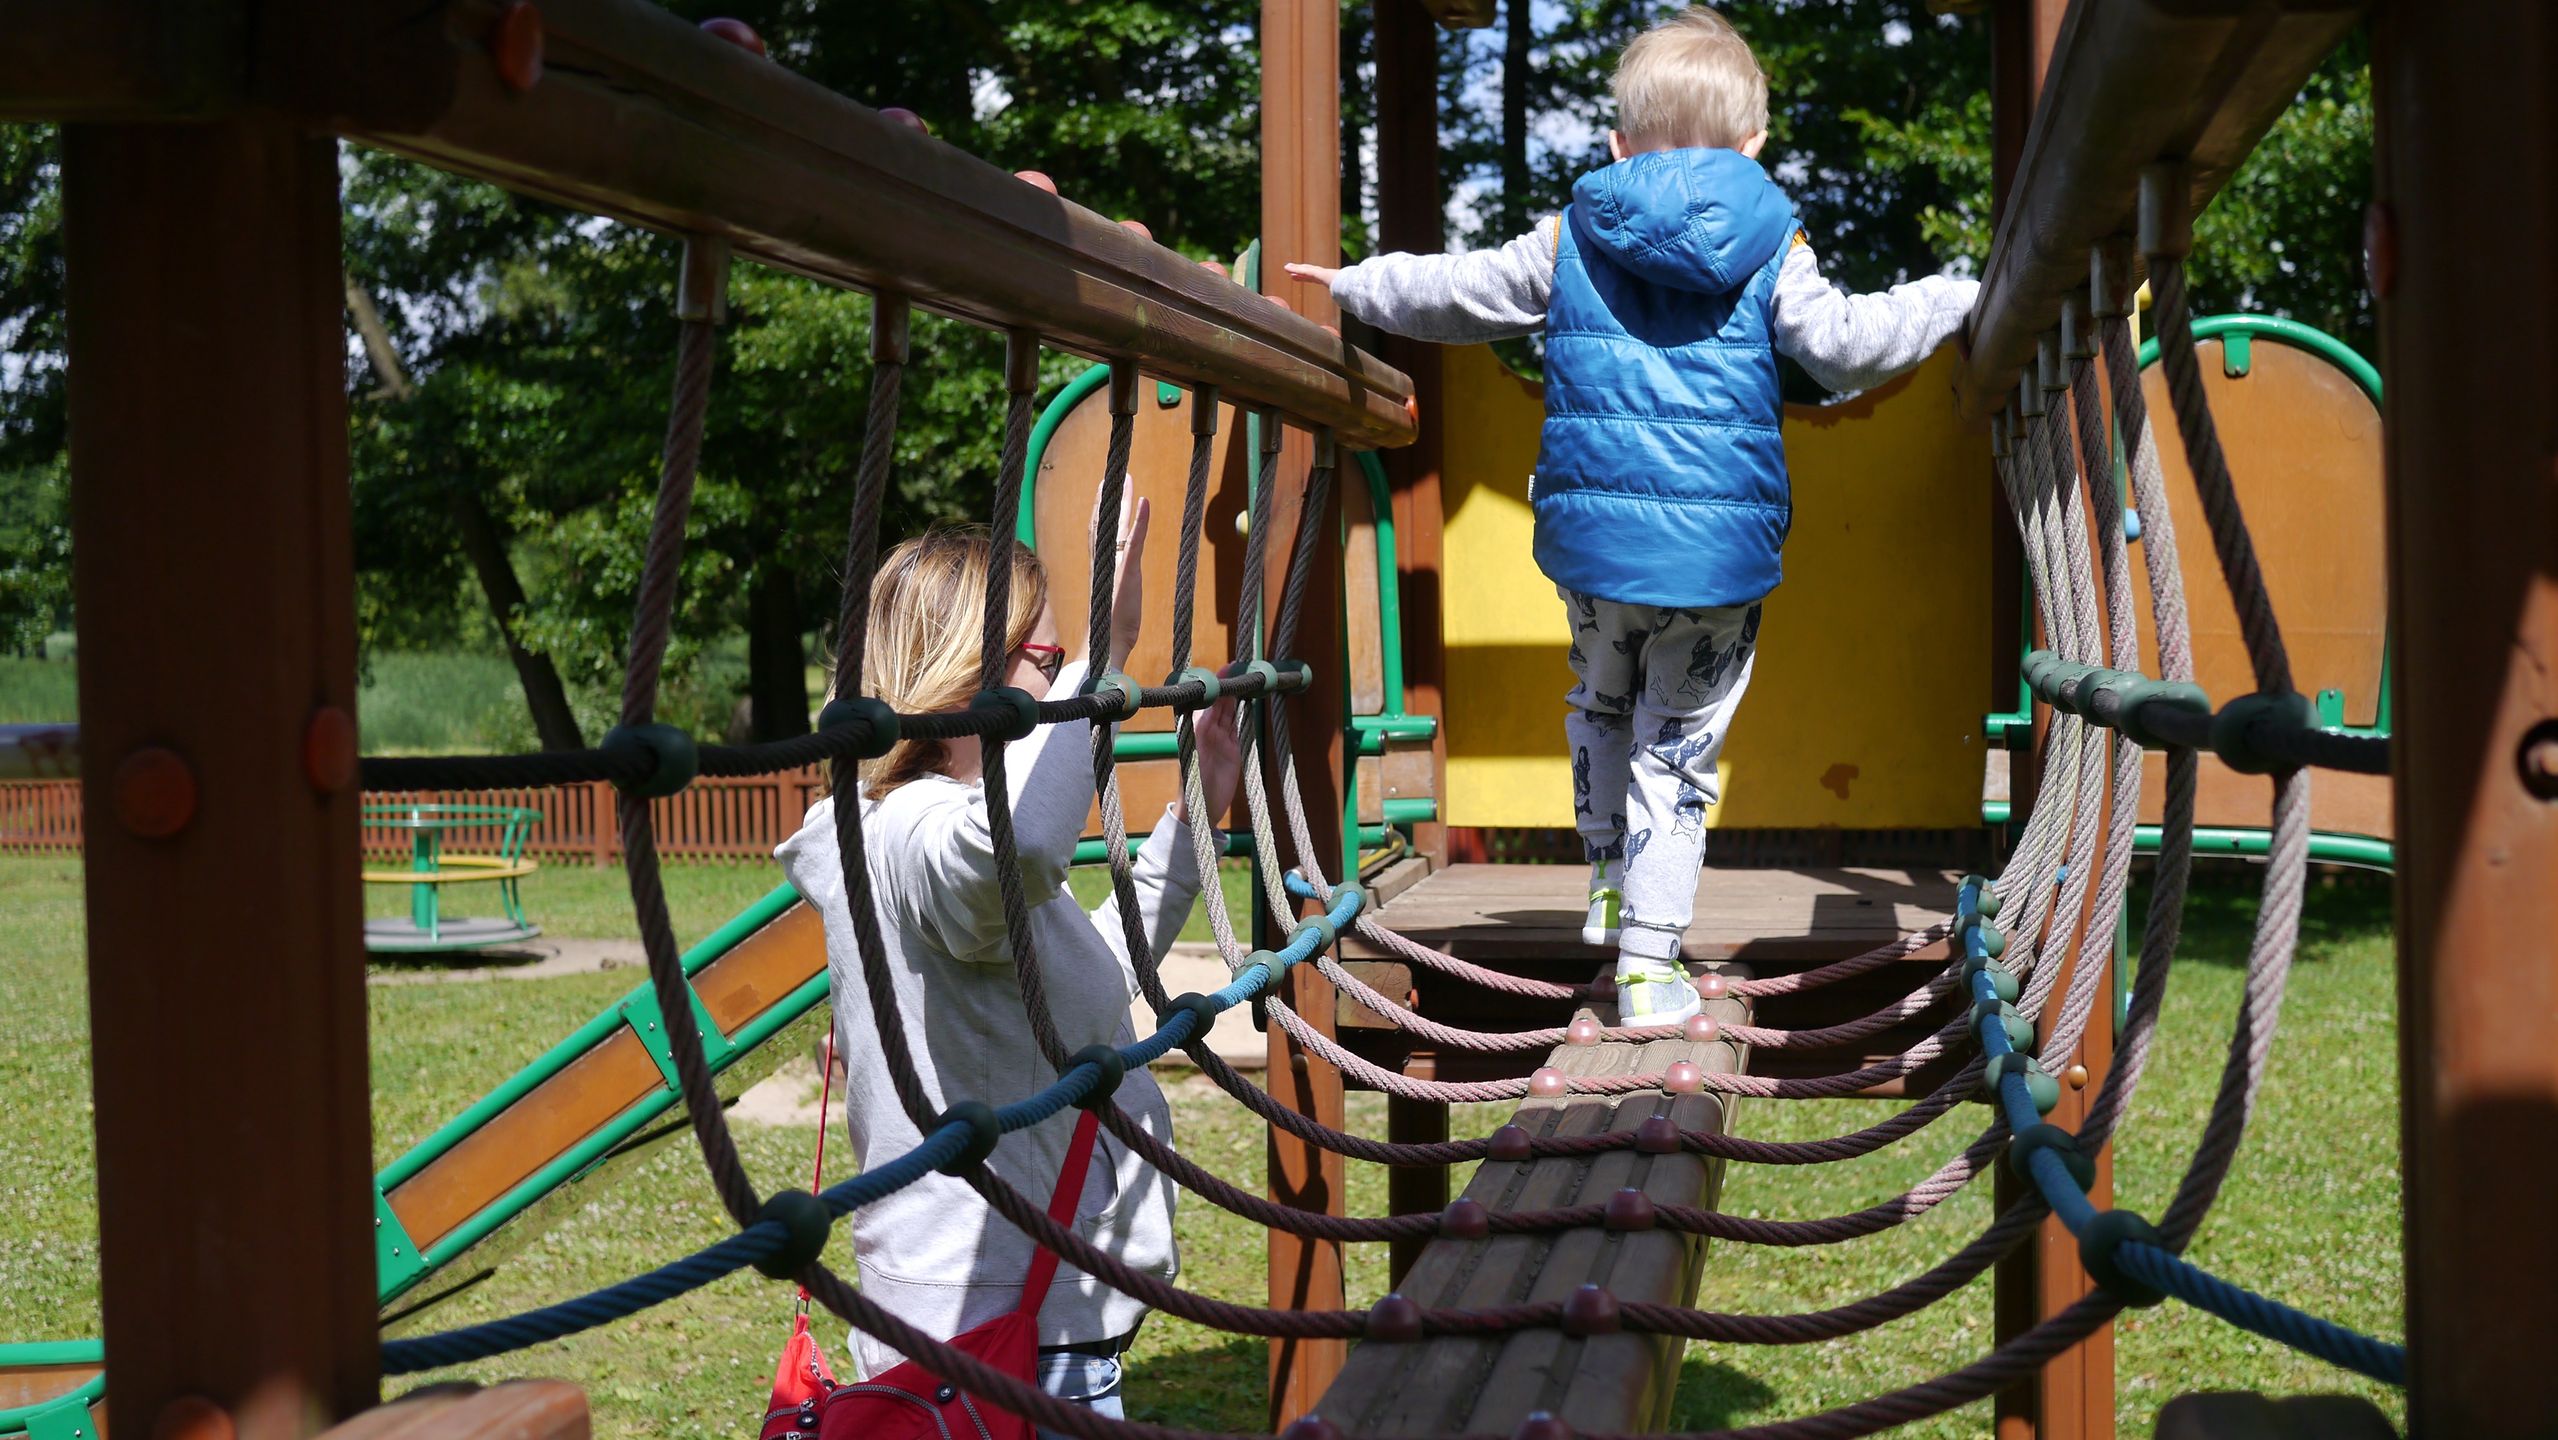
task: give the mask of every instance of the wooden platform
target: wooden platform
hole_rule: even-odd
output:
[[[1628,1333],[1578,1339],[1554,1330],[1529,1330],[1498,1338],[1360,1344],[1316,1409],[1348,1435],[1389,1436],[1440,1433],[1508,1434],[1532,1411],[1552,1411],[1581,1433],[1659,1430],[1668,1421],[1683,1344],[1676,1339]],[[1497,1235],[1478,1241],[1433,1240],[1398,1287],[1419,1306],[1469,1308],[1568,1298],[1583,1283],[1597,1284],[1625,1302],[1694,1303],[1703,1264],[1705,1240],[1661,1229],[1615,1233],[1593,1227],[1546,1235]],[[1464,1193],[1490,1210],[1525,1210],[1604,1201],[1621,1188],[1639,1188],[1659,1203],[1712,1206],[1718,1195],[1723,1163],[1684,1153],[1656,1156],[1621,1149],[1592,1158],[1483,1163]],[[1515,1121],[1538,1136],[1632,1130],[1651,1115],[1666,1114],[1684,1129],[1723,1130],[1731,1123],[1731,1098],[1705,1093],[1674,1096],[1655,1090],[1614,1097],[1578,1096],[1524,1102]],[[1652,1074],[1683,1058],[1711,1071],[1735,1073],[1747,1057],[1730,1043],[1661,1042],[1559,1048],[1535,1059],[1571,1074]],[[1747,1021],[1749,1009],[1739,1000],[1721,1000],[1707,1008],[1725,1022]]]
[[[1691,962],[1741,962],[1758,976],[1792,973],[1864,952],[1947,916],[1960,876],[1950,871],[1865,868],[1708,869],[1703,873],[1684,953]],[[1585,982],[1614,957],[1580,941],[1587,886],[1586,868],[1560,865],[1455,865],[1435,871],[1414,860],[1376,878],[1382,923],[1419,942],[1509,973],[1561,983]],[[1566,1023],[1570,1002],[1512,997],[1399,960],[1352,932],[1342,936],[1344,962],[1367,983],[1444,1024],[1507,1032]],[[1346,999],[1336,1013],[1342,1042],[1377,1064],[1439,1079],[1466,1080],[1525,1075],[1543,1060],[1535,1053],[1434,1052]],[[1806,995],[1771,997],[1761,1007],[1757,1023],[1796,1029],[1839,1023],[1870,1012],[1922,985],[1949,957],[1941,943],[1904,961]],[[1831,1074],[1903,1049],[1951,1015],[1950,1002],[1847,1050],[1762,1052],[1753,1071],[1773,1075]],[[1935,1073],[1923,1071],[1911,1080],[1878,1087],[1876,1094],[1895,1095],[1933,1087]]]

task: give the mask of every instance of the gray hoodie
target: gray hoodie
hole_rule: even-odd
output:
[[[998,1106],[1024,1098],[1055,1080],[1032,1038],[1013,969],[982,786],[929,775],[862,806],[865,850],[896,995],[924,1087],[936,1109],[970,1098]],[[1037,957],[1066,1050],[1097,1042],[1130,1044],[1129,1003],[1136,989],[1115,900],[1086,915],[1066,890],[1066,871],[1094,795],[1087,722],[1046,725],[1007,749],[1015,831]],[[962,1180],[934,1174],[853,1214],[852,1230],[863,1290],[924,1331],[947,1338],[1015,1307],[1033,1252],[1032,1241],[990,1210]],[[881,1052],[846,903],[831,800],[821,800],[777,853],[792,884],[822,913],[827,937],[838,1054],[845,1060],[849,1135],[863,1165],[887,1161],[922,1142],[897,1099]],[[1179,1271],[1172,1228],[1175,1186],[1102,1131],[1078,1209],[1079,1231],[1135,1268],[1169,1279]],[[1135,888],[1158,959],[1175,939],[1200,890],[1188,832],[1167,811],[1135,858]],[[1067,1265],[1040,1310],[1040,1345],[1101,1341],[1133,1330],[1145,1307]],[[1053,1193],[1078,1112],[1070,1108],[1043,1125],[1004,1137],[989,1163],[995,1172],[1041,1203]],[[1128,1073],[1115,1098],[1152,1136],[1171,1142],[1170,1113],[1160,1089],[1143,1070]],[[904,1357],[857,1332],[852,1347],[865,1375],[875,1375]],[[1051,693],[1075,694],[1084,667],[1064,669]]]

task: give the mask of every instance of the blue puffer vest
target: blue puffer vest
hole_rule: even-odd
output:
[[[1782,443],[1779,378],[1771,340],[1771,303],[1795,221],[1791,205],[1756,161],[1726,149],[1683,149],[1637,155],[1581,177],[1559,233],[1555,283],[1547,320],[1545,421],[1534,489],[1534,557],[1549,578],[1576,592],[1621,603],[1692,608],[1743,605],[1774,590],[1792,510]]]

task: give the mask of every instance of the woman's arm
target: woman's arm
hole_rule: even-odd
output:
[[[983,788],[973,788],[957,803],[934,806],[913,818],[911,827],[898,834],[872,833],[869,838],[915,886],[919,904],[953,955],[991,960],[1005,936],[1005,912],[988,800]],[[1089,721],[1075,720],[1043,725],[1005,747],[1006,780],[1021,884],[1030,905],[1052,900],[1063,885],[1093,799]],[[1080,660],[1063,667],[1050,695],[1071,696],[1079,691],[1086,668]]]

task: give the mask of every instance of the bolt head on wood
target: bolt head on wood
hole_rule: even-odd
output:
[[[200,1396],[187,1396],[171,1401],[154,1419],[150,1433],[153,1440],[236,1440],[236,1423],[226,1410],[211,1400]]]
[[[2375,298],[2388,300],[2394,291],[2398,266],[2395,233],[2394,213],[2386,203],[2375,200],[2368,205],[2364,219],[2363,239],[2364,257],[2368,287]]]
[[[1691,1061],[1679,1060],[1668,1066],[1663,1075],[1662,1088],[1669,1093],[1678,1094],[1696,1093],[1702,1089],[1703,1071]]]
[[[1603,1222],[1606,1229],[1615,1232],[1643,1231],[1655,1228],[1657,1221],[1657,1209],[1653,1200],[1642,1190],[1629,1187],[1616,1190],[1606,1202]]]
[[[1364,1334],[1365,1340],[1392,1343],[1407,1343],[1418,1341],[1422,1336],[1422,1317],[1420,1308],[1412,1301],[1396,1293],[1389,1293],[1377,1301],[1367,1316]]]
[[[1342,1440],[1341,1432],[1332,1422],[1318,1415],[1308,1414],[1293,1422],[1281,1432],[1280,1440]]]
[[[1659,1155],[1676,1153],[1682,1148],[1682,1135],[1676,1123],[1669,1116],[1656,1115],[1645,1118],[1636,1128],[1634,1149],[1642,1153]]]
[[[886,107],[879,112],[882,117],[926,137],[932,134],[930,126],[919,114],[903,107]],[[1053,185],[1046,187],[1054,194]]]
[[[197,780],[189,764],[174,752],[162,747],[145,747],[132,752],[117,766],[112,783],[114,807],[119,822],[131,833],[145,839],[166,839],[180,833],[191,822],[199,797]]]
[[[313,712],[306,726],[301,758],[306,779],[316,792],[325,795],[337,793],[355,781],[358,766],[357,731],[353,718],[340,706],[321,706]]]
[[[1701,997],[1707,1000],[1718,1000],[1726,998],[1729,993],[1730,985],[1728,977],[1718,972],[1708,972],[1696,978],[1695,985]]]
[[[2518,753],[2518,764],[2523,785],[2528,793],[2540,800],[2558,800],[2558,720],[2541,722],[2526,733]]]
[[[1448,1203],[1439,1219],[1438,1232],[1444,1238],[1460,1240],[1480,1240],[1489,1235],[1489,1211],[1478,1201],[1465,1197],[1460,1197]]]
[[[1548,1412],[1538,1411],[1528,1415],[1513,1432],[1513,1440],[1575,1440],[1574,1432],[1568,1423]]]
[[[2082,1064],[2073,1064],[2066,1069],[2063,1078],[2071,1090],[2084,1090],[2090,1078],[2088,1068]]]
[[[1532,1138],[1527,1130],[1515,1124],[1505,1124],[1495,1131],[1489,1141],[1486,1158],[1494,1161],[1523,1162],[1532,1157]]]
[[[1131,231],[1141,238],[1151,240],[1152,236],[1151,229],[1142,222],[1132,219],[1123,219],[1118,222],[1120,226]]]
[[[1566,1093],[1568,1086],[1563,1074],[1552,1066],[1538,1068],[1531,1076],[1528,1083],[1528,1094],[1540,1098],[1555,1098]]]
[[[766,44],[752,27],[742,20],[722,17],[703,21],[700,26],[704,32],[761,57],[768,57]]]
[[[501,10],[491,30],[488,40],[493,68],[504,87],[518,94],[527,93],[540,81],[544,70],[545,35],[542,18],[537,7],[528,0],[516,0]]]
[[[1690,1017],[1682,1025],[1682,1036],[1687,1042],[1701,1044],[1713,1041],[1719,1037],[1719,1023],[1714,1017],[1700,1013]]]
[[[1594,1017],[1580,1016],[1573,1019],[1566,1028],[1565,1041],[1570,1046],[1590,1046],[1599,1043],[1602,1037],[1603,1029]]]
[[[1621,1321],[1619,1305],[1611,1293],[1595,1284],[1583,1284],[1564,1302],[1561,1327],[1567,1336],[1586,1337],[1618,1333]]]
[[[1053,179],[1043,172],[1032,170],[1014,171],[1015,178],[1037,189],[1052,195],[1060,193]]]

